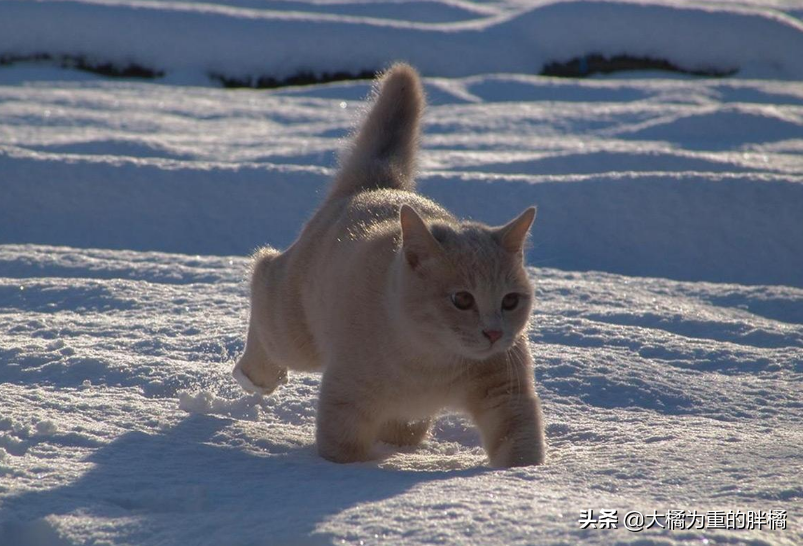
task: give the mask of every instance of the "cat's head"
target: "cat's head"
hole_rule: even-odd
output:
[[[408,326],[421,342],[435,345],[450,354],[474,360],[484,360],[511,347],[528,322],[532,306],[533,289],[524,268],[523,249],[529,229],[535,217],[535,208],[529,208],[508,224],[496,228],[470,222],[461,223],[437,221],[428,226],[411,206],[403,205],[399,216],[402,228],[400,302]]]

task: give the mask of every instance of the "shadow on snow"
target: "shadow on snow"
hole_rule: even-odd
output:
[[[29,492],[7,499],[3,507],[4,521],[0,527],[0,543],[20,546],[73,544],[59,537],[58,531],[45,518],[50,515],[76,515],[92,518],[93,532],[112,519],[114,541],[136,544],[275,544],[290,541],[294,544],[329,544],[334,537],[317,531],[320,523],[351,507],[397,496],[421,483],[475,475],[488,469],[457,471],[418,472],[382,470],[374,464],[336,465],[320,459],[310,446],[292,447],[277,455],[250,453],[230,446],[216,445],[216,437],[232,420],[195,415],[161,434],[130,432],[96,451],[88,459],[95,466],[75,482],[55,489]]]

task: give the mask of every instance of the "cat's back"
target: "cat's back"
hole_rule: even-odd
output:
[[[367,325],[387,323],[384,304],[389,272],[401,244],[399,210],[405,204],[416,207],[426,219],[453,221],[453,217],[444,209],[432,201],[412,192],[400,190],[383,189],[363,192],[349,197],[328,202],[307,223],[297,241],[285,253],[282,260],[287,266],[285,278],[297,286],[303,310],[313,335],[321,343],[330,343],[347,322],[352,329]]]
[[[389,189],[362,192],[344,199],[336,200],[324,205],[306,225],[293,249],[308,256],[309,263],[319,272],[328,271],[335,274],[334,269],[345,268],[351,275],[360,276],[361,266],[365,266],[376,258],[392,258],[397,251],[400,241],[399,211],[404,204],[415,207],[426,220],[455,221],[453,216],[438,204],[420,195],[409,191]],[[380,264],[371,264],[373,271]]]
[[[374,239],[384,233],[386,228],[396,234],[400,233],[399,212],[402,206],[406,204],[415,208],[423,218],[430,220],[454,221],[454,217],[445,209],[436,203],[418,194],[409,191],[389,189],[383,189],[360,193],[347,200],[343,212],[343,224],[340,228],[347,230],[355,240],[369,240]]]

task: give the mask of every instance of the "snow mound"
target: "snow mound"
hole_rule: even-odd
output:
[[[427,21],[443,21],[444,17],[419,11],[422,4],[339,4],[334,14],[332,6],[309,4],[294,12],[302,3],[238,4],[73,0],[75,1],[0,2],[0,58],[68,58],[82,66],[114,65],[105,71],[145,68],[178,79],[212,75],[224,79],[252,80],[262,76],[280,80],[301,74],[355,73],[378,70],[399,59],[414,63],[425,75],[453,77],[495,72],[538,73],[548,62],[562,62],[594,54],[611,58],[620,55],[667,60],[686,70],[738,70],[741,75],[803,79],[803,25],[794,17],[769,10],[645,2],[593,1],[584,0],[544,3],[526,9],[442,3],[439,8],[460,12],[449,22],[434,23],[391,18],[370,9],[409,13],[418,10]]]
[[[681,143],[690,148],[700,147],[708,149],[724,148],[760,142],[789,140],[798,138],[803,120],[802,113],[791,111],[787,113],[778,111],[774,106],[738,106],[715,107],[707,111],[670,115],[666,117],[623,129],[619,134],[624,137],[642,140],[659,140]]]
[[[427,80],[431,104],[425,122],[419,189],[461,216],[502,225],[531,203],[540,206],[528,257],[532,263],[573,270],[594,270],[686,280],[803,286],[803,232],[799,228],[803,207],[803,95],[798,84],[781,82],[697,80],[560,81],[519,75]],[[0,133],[0,167],[6,199],[0,200],[0,243],[29,243],[222,255],[247,254],[263,244],[285,249],[319,202],[331,178],[344,137],[351,128],[368,85],[353,83],[269,92],[184,88],[136,83],[83,82],[55,88],[46,84],[0,87],[0,112],[12,133]],[[127,273],[99,258],[96,275],[198,283],[216,271],[175,267],[154,253]],[[63,306],[78,297],[88,306],[132,306],[139,296],[86,281],[80,291],[64,292]],[[68,264],[48,263],[49,275],[70,276]],[[24,277],[36,272],[14,260],[15,274]]]
[[[195,393],[183,391],[178,393],[180,409],[192,414],[206,414],[222,415],[241,419],[258,420],[261,416],[259,405],[260,398],[256,396],[245,397],[235,400],[220,398],[213,393],[204,391]]]

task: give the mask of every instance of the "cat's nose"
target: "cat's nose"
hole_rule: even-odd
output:
[[[492,344],[502,337],[503,332],[499,330],[483,330],[482,332],[484,336],[490,340]]]

